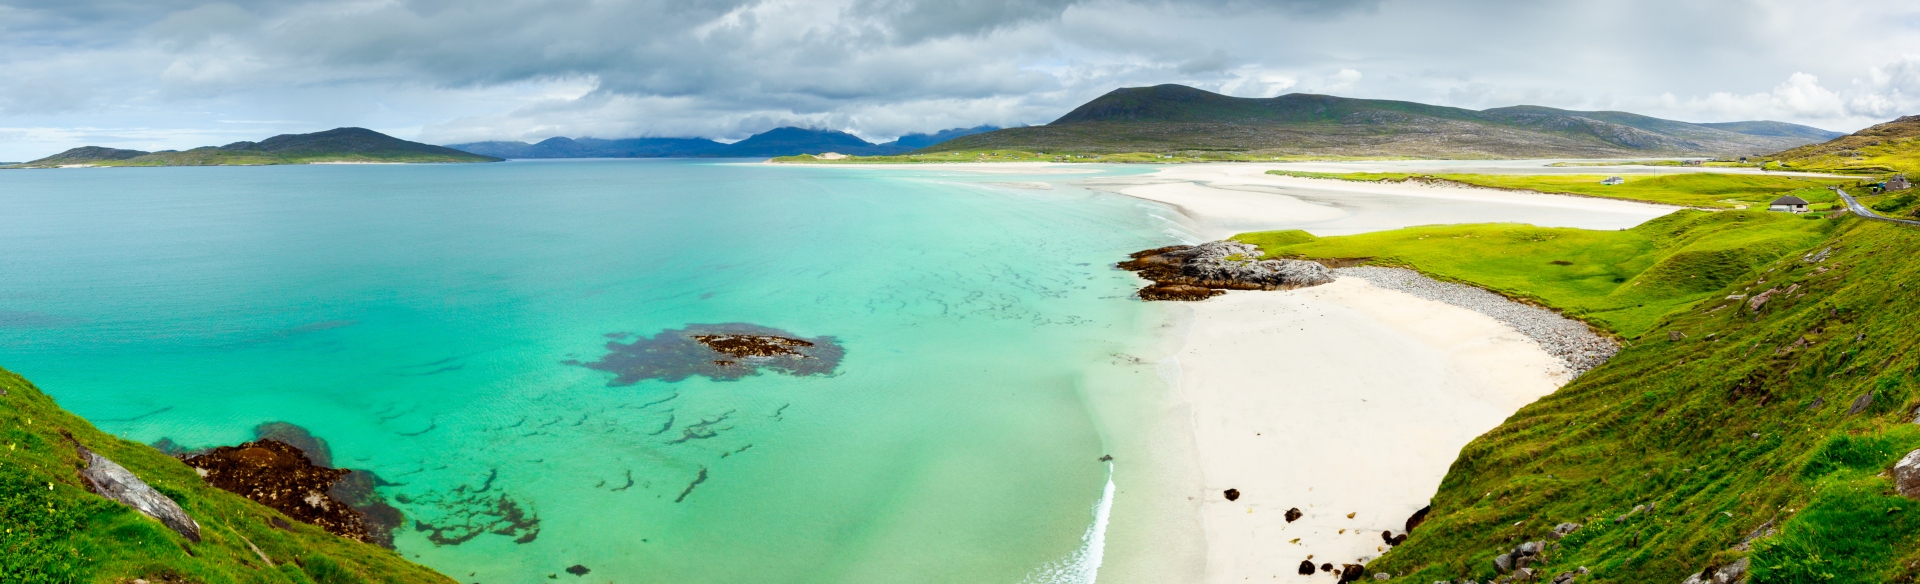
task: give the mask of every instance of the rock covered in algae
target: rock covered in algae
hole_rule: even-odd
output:
[[[568,360],[563,363],[614,373],[610,386],[626,386],[651,379],[673,382],[696,376],[704,376],[717,381],[736,380],[766,371],[796,376],[827,375],[834,371],[845,353],[832,336],[806,338],[779,329],[744,323],[694,324],[682,329],[668,329],[651,336],[637,336],[630,342],[610,341],[605,346],[607,354],[595,361]]]
[[[184,459],[186,464],[196,469],[208,484],[250,499],[277,510],[296,520],[318,526],[335,535],[391,547],[391,529],[400,521],[399,512],[371,494],[375,478],[364,472],[316,465],[301,449],[277,440],[264,439],[233,446],[214,448]],[[364,513],[349,502],[368,507],[372,514]],[[357,474],[364,476],[353,480],[347,480]]]

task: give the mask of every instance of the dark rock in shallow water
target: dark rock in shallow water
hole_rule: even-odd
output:
[[[695,376],[704,376],[717,381],[729,381],[759,374],[763,370],[797,376],[832,374],[845,352],[830,336],[803,338],[778,329],[743,323],[695,324],[682,329],[664,330],[651,337],[637,336],[631,343],[611,342],[606,344],[607,354],[593,363],[568,360],[563,363],[615,373],[608,386],[626,386],[650,379],[672,382]]]
[[[1216,241],[1193,246],[1173,246],[1133,253],[1130,260],[1117,265],[1156,283],[1140,291],[1142,300],[1200,300],[1219,294],[1218,290],[1281,290],[1320,285],[1334,281],[1333,273],[1323,265],[1310,261],[1277,259],[1259,260],[1264,253],[1257,246],[1235,241]]]
[[[1140,299],[1148,301],[1199,301],[1219,295],[1225,294],[1224,290],[1181,284],[1157,284],[1142,288],[1138,293]]]
[[[1285,514],[1285,520],[1290,523],[1294,522],[1303,516],[1303,513],[1297,508],[1290,508]]]
[[[215,448],[202,454],[185,459],[185,463],[199,471],[208,484],[240,495],[280,511],[297,520],[318,526],[334,534],[364,542],[391,546],[390,526],[385,533],[378,533],[358,511],[332,494],[334,486],[353,471],[315,465],[304,453],[290,445],[273,440],[258,440],[236,446]]]
[[[1365,566],[1358,564],[1342,564],[1341,575],[1339,582],[1344,583],[1359,581],[1364,575]]]
[[[1229,501],[1235,501],[1240,497],[1240,492],[1236,489],[1229,488],[1224,491],[1224,497]]]
[[[590,572],[590,570],[582,565],[577,564],[566,569],[567,572],[576,576],[582,576]]]
[[[1315,567],[1310,560],[1303,560],[1300,564],[1297,571],[1299,575],[1312,575],[1315,571]]]
[[[301,451],[315,465],[333,467],[330,449],[326,442],[312,434],[304,428],[287,422],[269,422],[258,425],[254,430],[256,439],[273,440],[293,447]]]
[[[174,501],[154,489],[125,468],[86,448],[76,444],[77,451],[86,465],[79,473],[89,490],[105,498],[122,503],[158,520],[190,541],[197,543],[201,541],[200,526]]]

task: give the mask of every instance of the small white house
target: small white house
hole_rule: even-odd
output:
[[[1601,184],[1610,186],[1622,184],[1627,181],[1623,178],[1618,176],[1615,176],[1604,179]]]
[[[1787,195],[1774,200],[1769,206],[1769,211],[1776,211],[1796,213],[1804,213],[1808,211],[1808,201],[1792,195]]]

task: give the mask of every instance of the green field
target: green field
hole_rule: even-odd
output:
[[[1312,239],[1298,231],[1261,232],[1238,235],[1234,239],[1258,245],[1272,257],[1341,258],[1372,258],[1375,263],[1411,267],[1438,278],[1472,283],[1510,296],[1553,307],[1624,337],[1634,337],[1648,330],[1667,312],[1715,295],[1730,282],[1756,267],[1813,244],[1833,229],[1835,222],[1805,216],[1759,211],[1710,212],[1682,210],[1628,230],[1604,231],[1511,224],[1444,225]]]
[[[0,369],[0,493],[0,581],[10,584],[123,583],[139,578],[149,582],[213,584],[244,583],[350,584],[357,583],[453,583],[446,577],[409,562],[389,550],[335,536],[239,496],[206,485],[190,467],[150,447],[114,438],[57,406],[52,399],[20,377]],[[78,454],[63,432],[101,455],[120,464],[181,505],[201,526],[202,542],[192,543],[150,517],[89,492],[75,472],[80,465]],[[270,517],[290,523],[290,530],[272,527]],[[268,567],[259,554],[268,556],[274,566]]]
[[[1668,301],[1671,312],[1629,319],[1627,346],[1618,356],[1519,412],[1463,449],[1434,497],[1431,516],[1403,543],[1368,565],[1368,572],[1394,574],[1392,581],[1423,584],[1466,577],[1486,583],[1495,577],[1494,556],[1524,541],[1556,543],[1537,567],[1544,582],[1583,566],[1593,571],[1578,582],[1678,583],[1703,569],[1749,558],[1753,584],[1828,582],[1913,582],[1920,577],[1920,502],[1896,495],[1886,474],[1891,464],[1920,446],[1920,427],[1909,422],[1920,398],[1920,340],[1912,333],[1920,308],[1911,298],[1920,281],[1920,230],[1861,219],[1760,221],[1758,213],[1686,213],[1635,230],[1644,238],[1731,244],[1722,248],[1751,251],[1763,241],[1768,259],[1746,256],[1755,268]],[[1561,231],[1472,226],[1407,230],[1369,240],[1355,236],[1280,247],[1336,254],[1416,257],[1429,268],[1488,286],[1538,285],[1561,292],[1534,295],[1550,306],[1576,311],[1604,290],[1604,282],[1553,274],[1582,267],[1579,262],[1643,258],[1646,245],[1627,235],[1583,237]],[[1701,239],[1677,231],[1711,227],[1720,220],[1748,226]],[[1756,310],[1726,295],[1784,289]],[[1547,534],[1562,521],[1584,526],[1559,541]],[[1776,531],[1743,549],[1737,544],[1766,524]],[[1628,282],[1644,281],[1657,270],[1628,270]],[[1574,266],[1538,265],[1563,256]],[[1557,235],[1539,243],[1515,235]],[[1659,250],[1659,265],[1680,257]],[[1527,265],[1549,275],[1529,280]]]
[[[1619,185],[1600,184],[1608,175],[1523,175],[1372,173],[1319,173],[1275,170],[1268,173],[1274,175],[1370,182],[1441,181],[1489,188],[1519,190],[1630,200],[1702,208],[1730,209],[1744,207],[1763,206],[1782,195],[1792,194],[1817,204],[1830,204],[1837,199],[1826,187],[1859,182],[1855,179],[1837,179],[1771,175],[1711,173],[1687,173],[1622,177],[1627,181]]]

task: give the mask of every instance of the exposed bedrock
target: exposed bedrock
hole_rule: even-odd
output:
[[[1155,283],[1142,289],[1139,294],[1143,300],[1200,300],[1220,294],[1222,290],[1285,290],[1331,283],[1335,277],[1327,267],[1312,261],[1280,259],[1259,259],[1264,253],[1254,245],[1232,241],[1216,241],[1193,246],[1172,246],[1134,253],[1129,260],[1117,265]]]
[[[201,540],[200,527],[176,502],[157,491],[122,466],[84,447],[75,445],[86,466],[78,472],[91,491],[104,497],[127,505],[159,521],[196,544]]]

